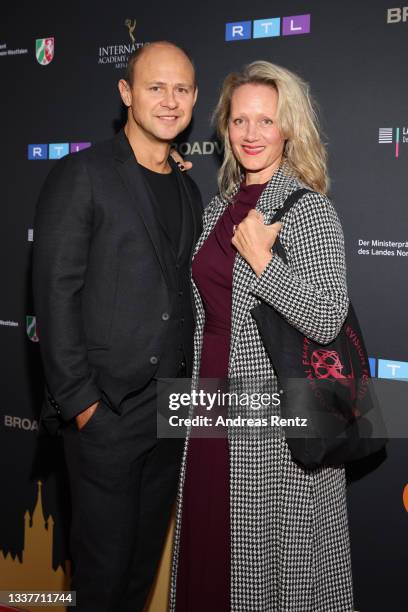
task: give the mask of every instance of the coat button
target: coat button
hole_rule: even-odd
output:
[[[158,359],[157,356],[151,356],[150,359],[150,363],[154,365],[158,363]]]
[[[178,293],[179,297],[182,297],[183,295],[183,291],[180,290]]]
[[[161,315],[162,320],[166,321],[169,320],[170,316],[169,313],[165,312]]]

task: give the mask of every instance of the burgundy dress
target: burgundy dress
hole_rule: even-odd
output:
[[[184,490],[176,597],[176,612],[230,612],[230,526],[229,503],[229,451],[227,438],[207,438],[191,437],[189,442]],[[205,321],[200,368],[200,378],[227,379],[230,343],[232,295],[232,273],[236,251],[231,242],[233,226],[239,224],[255,206],[266,184],[242,185],[233,202],[226,209],[205,242],[195,256],[192,267],[193,277],[203,301],[205,312]]]

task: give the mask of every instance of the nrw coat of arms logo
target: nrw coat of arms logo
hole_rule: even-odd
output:
[[[55,49],[54,41],[54,37],[48,38],[36,39],[36,56],[37,60],[40,65],[47,65],[53,60],[54,56],[54,47]]]
[[[26,328],[27,334],[29,338],[32,342],[39,342],[39,337],[37,332],[36,321],[36,317],[34,316],[26,316]]]

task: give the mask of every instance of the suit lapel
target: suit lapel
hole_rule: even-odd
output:
[[[133,201],[135,210],[141,218],[150,238],[168,287],[173,286],[176,280],[176,272],[174,266],[170,265],[165,256],[166,251],[164,243],[167,239],[163,234],[160,228],[159,222],[154,210],[154,204],[151,199],[143,177],[140,171],[132,149],[122,129],[114,140],[114,154],[116,162],[116,167],[127,189],[131,201]]]
[[[250,292],[250,287],[254,280],[254,272],[250,266],[241,255],[237,254],[233,268],[232,301],[231,342],[229,363],[232,364],[236,351],[241,330],[249,311],[254,298]],[[275,173],[262,193],[256,205],[255,209],[264,215],[265,223],[270,223],[274,213],[283,203],[291,189],[293,183],[293,177],[286,176],[282,169],[278,169]]]
[[[181,226],[177,255],[179,259],[184,255],[185,248],[191,238],[190,233],[192,227],[192,245],[189,255],[191,259],[192,250],[198,238],[201,221],[201,217],[202,211],[192,192],[191,188],[187,180],[177,166],[173,159],[170,156],[169,162],[177,179],[181,202],[181,217],[182,221]]]

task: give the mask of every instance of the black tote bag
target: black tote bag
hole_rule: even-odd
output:
[[[309,339],[287,322],[285,318],[271,306],[263,302],[251,310],[278,379],[281,400],[280,409],[284,429],[287,443],[293,459],[307,468],[315,468],[322,465],[336,466],[365,457],[382,449],[386,442],[384,426],[372,385],[368,358],[360,327],[354,309],[350,303],[347,317],[338,336],[331,343],[323,345]],[[301,189],[292,193],[272,219],[272,223],[278,221],[309,190]],[[287,264],[286,252],[278,238],[274,246],[274,251]]]

